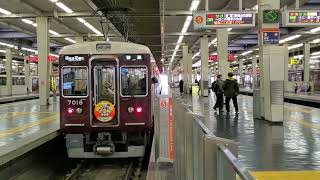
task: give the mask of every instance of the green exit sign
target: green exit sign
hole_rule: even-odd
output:
[[[279,23],[279,11],[277,10],[264,10],[263,13],[263,23],[270,24]]]

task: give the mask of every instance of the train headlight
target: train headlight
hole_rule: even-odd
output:
[[[82,108],[77,108],[76,110],[77,114],[82,114],[83,110]]]
[[[136,107],[136,111],[137,113],[141,113],[143,109],[142,107]]]
[[[134,108],[132,107],[128,107],[128,111],[129,113],[133,113],[134,112]]]
[[[67,114],[73,114],[74,113],[74,109],[72,108],[68,108],[67,112],[69,113]]]

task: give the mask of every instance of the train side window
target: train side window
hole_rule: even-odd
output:
[[[63,95],[66,96],[87,96],[88,94],[88,77],[87,68],[85,67],[63,67],[62,70],[62,83]]]
[[[148,84],[147,77],[147,68],[145,67],[121,67],[121,95],[124,96],[146,96],[147,94],[147,88]]]

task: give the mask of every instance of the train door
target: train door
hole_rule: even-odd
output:
[[[97,127],[105,127],[118,126],[119,124],[118,112],[119,108],[118,95],[118,62],[114,59],[94,59],[91,63],[91,75],[92,79],[91,83],[92,99],[92,112],[91,125]]]

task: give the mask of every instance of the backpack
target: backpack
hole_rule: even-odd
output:
[[[218,85],[216,81],[215,80],[212,84],[212,89],[216,94],[219,90],[219,89]]]

